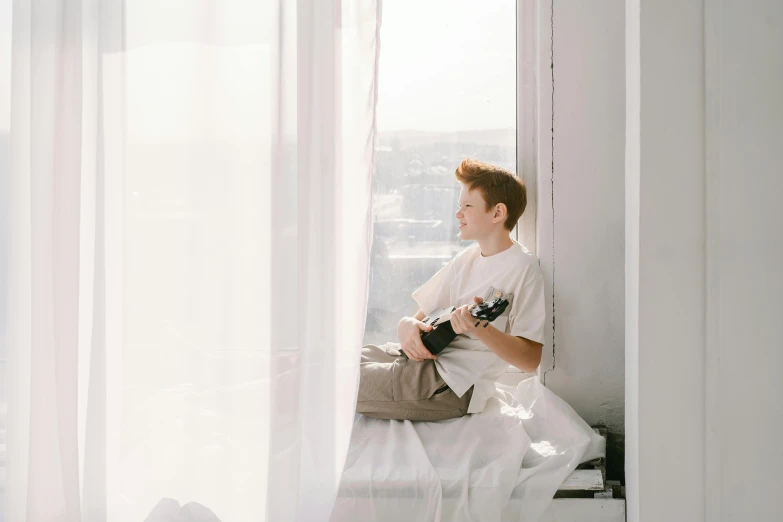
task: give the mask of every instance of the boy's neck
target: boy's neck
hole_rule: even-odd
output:
[[[504,251],[513,245],[513,241],[508,234],[500,234],[500,235],[477,239],[482,257],[489,257]]]

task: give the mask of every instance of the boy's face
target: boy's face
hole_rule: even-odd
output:
[[[495,228],[498,225],[492,221],[495,212],[495,208],[491,208],[488,213],[486,210],[486,204],[482,192],[478,189],[468,191],[467,186],[462,184],[459,199],[459,208],[455,216],[459,222],[459,238],[463,240],[473,240],[488,236]]]

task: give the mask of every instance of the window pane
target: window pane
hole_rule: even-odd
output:
[[[462,0],[395,0],[384,3],[379,78],[377,165],[373,184],[374,236],[371,265],[371,277],[365,343],[397,342],[396,327],[400,317],[413,315],[417,308],[411,294],[459,251],[473,242],[459,240],[456,216],[459,188],[453,172],[467,156],[516,171],[516,27],[515,4],[514,0],[499,0],[488,4]]]

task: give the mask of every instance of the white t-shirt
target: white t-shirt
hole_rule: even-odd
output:
[[[509,305],[502,315],[490,324],[504,333],[542,343],[546,315],[543,277],[537,258],[522,245],[512,239],[514,244],[505,250],[488,257],[482,256],[478,242],[461,251],[430,279],[411,294],[425,315],[438,309],[473,303],[473,296],[483,297],[490,286],[506,294],[512,294]],[[494,394],[494,384],[509,366],[474,335],[459,334],[438,356],[434,362],[440,374],[452,390],[460,397],[473,385],[475,389],[467,413],[477,413],[482,411],[488,398]]]

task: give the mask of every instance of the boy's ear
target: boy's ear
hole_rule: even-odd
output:
[[[493,217],[501,217],[505,218],[507,214],[507,208],[504,203],[500,203],[496,205],[494,215]]]

